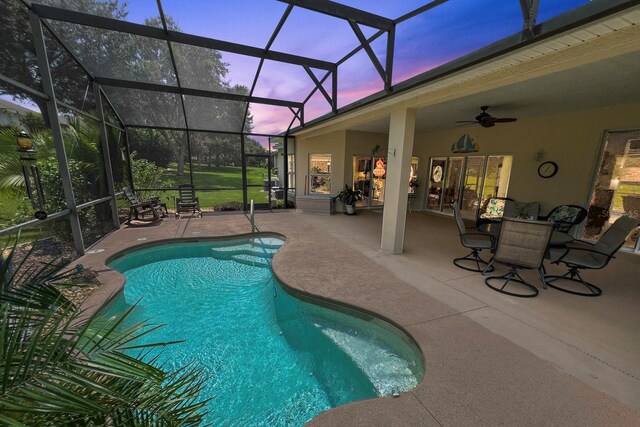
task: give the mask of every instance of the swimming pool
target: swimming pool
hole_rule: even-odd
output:
[[[211,379],[203,390],[206,397],[211,397],[207,422],[217,425],[276,425],[301,426],[322,411],[353,401],[392,394],[413,389],[423,377],[423,365],[419,351],[408,337],[393,326],[374,317],[341,307],[304,301],[291,295],[278,283],[271,270],[271,258],[284,242],[273,235],[250,238],[166,243],[131,251],[110,261],[109,266],[123,273],[127,281],[124,290],[107,310],[112,313],[122,311],[139,301],[130,318],[131,323],[153,318],[155,323],[166,323],[165,327],[145,338],[150,341],[185,340],[164,350],[160,361],[170,368],[176,369],[194,361],[205,369]]]

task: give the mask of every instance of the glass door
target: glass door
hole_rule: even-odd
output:
[[[604,233],[615,220],[624,215],[640,219],[640,130],[634,131],[610,132],[606,137],[600,167],[597,174],[594,188],[590,202],[589,210],[583,235],[584,239],[597,240]],[[627,237],[624,247],[640,252],[640,231],[636,230]]]
[[[363,197],[361,201],[357,202],[356,207],[381,207],[384,203],[385,184],[386,174],[386,159],[379,157],[353,156],[353,187],[362,191]]]
[[[361,191],[363,196],[363,200],[356,202],[356,207],[370,207],[371,173],[371,157],[355,156],[353,158],[353,188]]]
[[[512,156],[488,156],[484,177],[484,181],[482,185],[482,192],[481,197],[482,201],[480,205],[480,213],[483,213],[489,201],[493,197],[507,197],[510,174],[512,162]]]
[[[470,218],[476,218],[477,211],[479,206],[479,201],[481,194],[483,175],[484,177],[485,160],[485,156],[470,156],[466,158],[466,162],[464,182],[464,188],[462,194],[460,209],[463,217]]]
[[[386,159],[378,157],[374,157],[373,162],[371,194],[371,207],[379,207],[384,204],[384,200],[386,176]]]
[[[429,182],[426,197],[426,209],[440,211],[442,202],[442,193],[444,182],[444,177],[447,159],[445,156],[441,158],[432,158],[429,171]]]
[[[452,212],[450,205],[453,203],[457,203],[460,199],[460,194],[462,177],[462,173],[464,165],[464,157],[450,157],[443,191],[444,193],[442,211],[445,212]]]

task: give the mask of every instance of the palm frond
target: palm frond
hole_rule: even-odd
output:
[[[2,298],[0,308],[0,423],[11,425],[103,425],[107,422],[116,425],[199,425],[204,418],[206,401],[198,398],[206,380],[203,370],[191,365],[170,373],[155,365],[158,360],[149,355],[172,343],[135,344],[141,337],[151,334],[161,326],[147,322],[131,324],[127,320],[133,310],[106,318],[98,314],[87,316],[78,308],[59,295],[55,283],[68,277],[58,263],[30,269],[23,263],[20,268],[30,270],[26,273],[10,273],[7,265],[14,260],[12,250],[0,267],[0,294]],[[139,357],[131,356],[131,349],[141,349]]]

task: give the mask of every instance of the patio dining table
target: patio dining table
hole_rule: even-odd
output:
[[[569,234],[553,230],[549,243],[549,247],[562,247],[567,245],[576,240]],[[485,234],[493,236],[497,239],[500,233],[501,223],[490,223],[480,224],[478,227],[478,231]]]

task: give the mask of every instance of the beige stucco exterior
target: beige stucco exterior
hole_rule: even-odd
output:
[[[473,155],[513,155],[513,163],[508,195],[517,200],[541,202],[541,212],[545,212],[560,204],[572,204],[583,205],[588,202],[599,157],[604,134],[608,131],[640,128],[640,103],[539,117],[489,128],[476,126],[452,129],[440,132],[415,134],[413,155],[419,157],[419,185],[418,197],[412,206],[418,210],[424,205],[424,193],[427,186],[427,173],[430,157],[452,156],[451,146],[463,133],[468,132],[479,143],[479,151]],[[351,183],[353,178],[353,155],[369,156],[376,145],[380,145],[380,153],[387,153],[388,134],[353,131],[336,131],[309,138],[300,137],[296,138],[297,164],[296,189],[304,189],[305,177],[308,173],[308,157],[310,153],[331,153],[333,168],[332,181],[332,194],[336,194],[346,183]],[[543,160],[552,160],[559,164],[558,172],[553,178],[545,179],[538,177],[537,169],[542,160],[535,161],[535,153],[541,149],[544,153]]]
[[[508,195],[516,200],[540,202],[542,214],[561,204],[585,205],[589,200],[604,133],[608,130],[620,130],[640,128],[640,103],[583,111],[579,111],[519,121],[515,123],[486,128],[477,126],[453,129],[437,133],[416,135],[413,154],[420,157],[420,189],[426,189],[427,158],[438,156],[451,156],[451,145],[466,131],[479,143],[478,155],[513,155],[513,160]],[[554,160],[559,166],[557,175],[545,180],[537,175],[537,170],[541,161]],[[544,153],[543,160],[535,161],[535,155],[541,149]],[[422,206],[423,191],[421,191],[418,206]]]
[[[430,158],[436,156],[452,156],[451,144],[468,131],[480,146],[478,155],[513,155],[513,160],[508,195],[517,200],[540,202],[542,214],[559,204],[586,205],[589,201],[604,135],[607,131],[640,129],[640,100],[636,103],[610,103],[604,100],[606,107],[586,108],[579,106],[567,111],[527,118],[489,128],[477,126],[457,127],[454,122],[462,117],[452,115],[450,129],[415,133],[413,155],[419,157],[419,183],[418,196],[412,205],[413,209],[421,209],[424,205],[424,194],[427,187],[427,172]],[[640,50],[640,28],[633,26],[574,45],[561,48],[537,58],[491,69],[490,64],[457,73],[337,117],[296,133],[297,173],[297,193],[302,196],[308,169],[308,153],[331,153],[333,163],[332,196],[346,184],[353,183],[353,155],[370,155],[376,144],[381,146],[381,155],[386,156],[389,144],[389,133],[372,133],[352,130],[363,124],[388,117],[394,109],[423,108],[483,93],[530,79],[538,78]],[[559,164],[558,174],[545,180],[537,175],[539,163],[549,160]],[[514,52],[491,62],[509,61],[513,58],[521,58],[523,53]],[[572,97],[571,87],[566,87],[566,97]],[[542,159],[535,157],[536,152],[543,153]],[[554,46],[552,39],[547,46]]]

